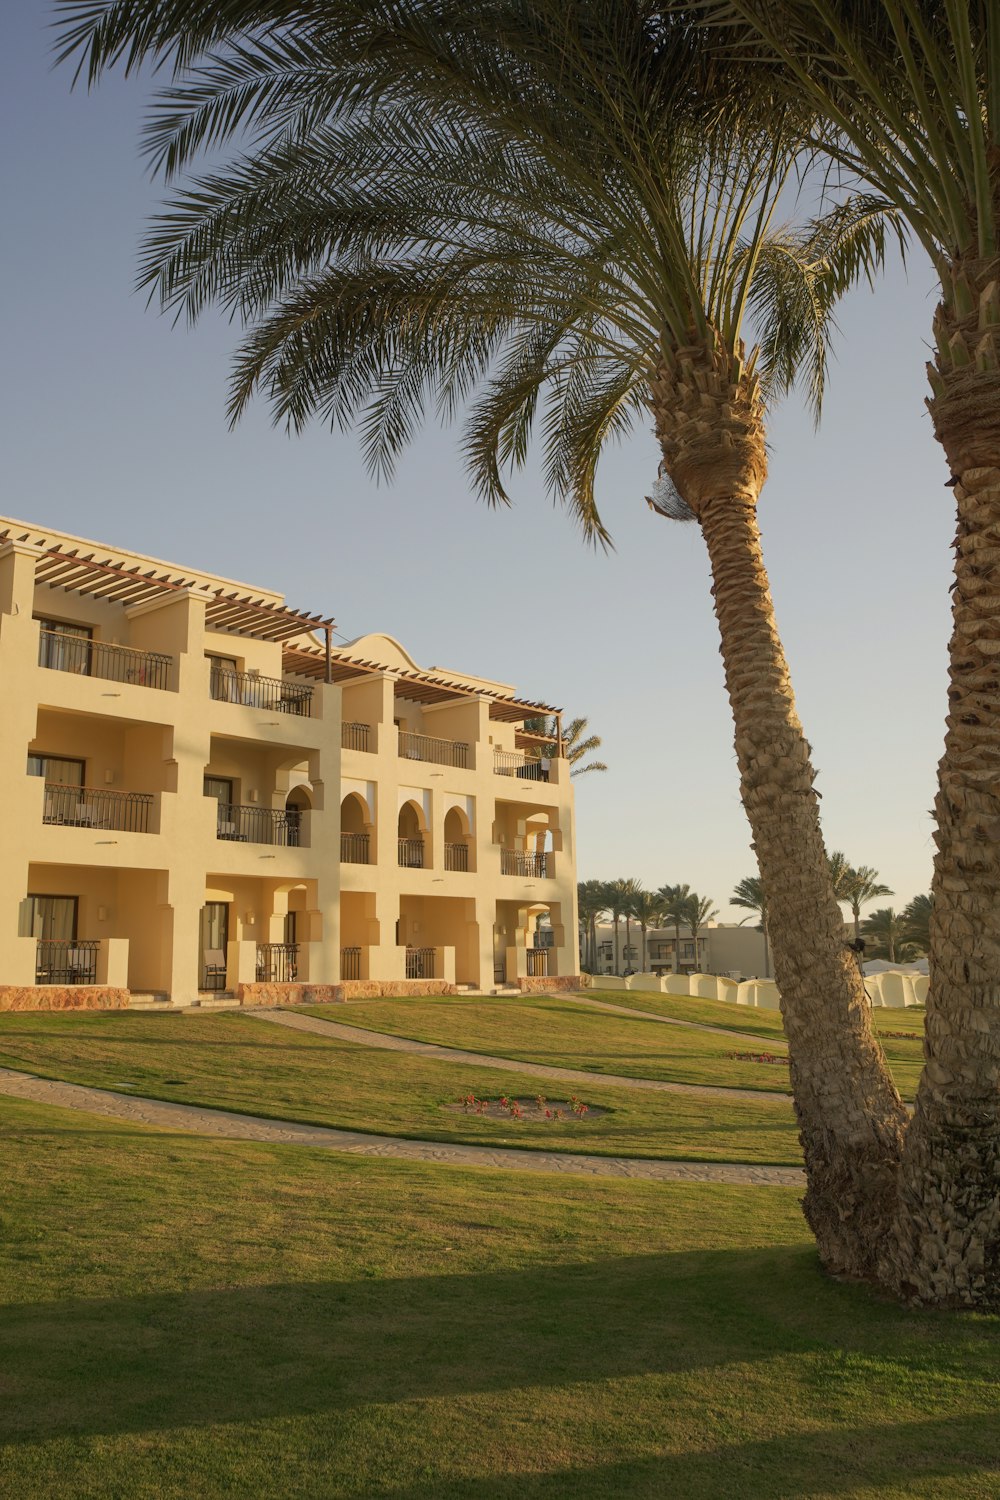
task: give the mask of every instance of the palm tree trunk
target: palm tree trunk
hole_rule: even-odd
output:
[[[858,968],[843,942],[841,914],[828,873],[808,748],[797,717],[782,648],[776,630],[751,496],[713,500],[701,507],[700,518],[710,557],[727,684],[734,717],[743,801],[768,898],[774,964],[790,1051],[792,1084],[809,1179],[804,1208],[826,1266],[855,1275],[871,1275],[892,1203],[905,1114],[873,1031]]]
[[[708,550],[727,687],[733,713],[742,796],[768,901],[774,962],[791,1062],[791,1082],[808,1177],[804,1211],[827,1269],[865,1277],[874,1273],[880,1241],[894,1206],[896,1176],[906,1115],[875,1036],[858,968],[843,942],[841,913],[834,895],[820,828],[810,751],[797,716],[787,667],[777,631],[756,519],[756,500],[766,475],[761,403],[752,379],[731,377],[728,353],[720,345],[683,351],[651,381],[657,433],[668,472],[700,524]]]
[[[967,267],[966,273],[973,286],[972,311],[961,318],[953,306],[939,309],[937,372],[931,372],[936,398],[929,403],[936,430],[958,482],[956,556],[947,730],[935,805],[937,825],[929,956],[931,982],[927,1006],[924,1067],[903,1155],[897,1234],[886,1253],[885,1279],[905,1296],[937,1304],[994,1305],[1000,1292],[1000,1201],[996,1189],[1000,1156],[1000,653],[1000,332],[990,317],[980,321],[981,302],[997,303],[995,269]],[[974,352],[968,365],[954,364],[962,347]]]

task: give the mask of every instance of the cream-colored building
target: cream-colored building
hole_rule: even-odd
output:
[[[566,759],[543,760],[523,721],[552,708],[518,698],[510,686],[451,671],[421,669],[394,639],[375,634],[335,647],[331,621],[293,609],[277,594],[18,521],[0,519],[0,676],[5,704],[0,759],[6,807],[0,879],[0,1006],[190,1002],[224,994],[246,1001],[463,986],[482,990],[568,986],[578,973],[573,794]]]
[[[701,928],[696,940],[689,927],[682,925],[678,936],[671,927],[646,930],[645,971],[660,974],[673,972],[736,976],[770,977],[770,954],[765,950],[764,935],[749,921],[745,924],[710,923]],[[598,923],[597,928],[597,963],[595,972],[600,975],[628,975],[643,968],[642,932],[633,918],[628,934],[623,917],[620,922],[616,941],[613,923]]]

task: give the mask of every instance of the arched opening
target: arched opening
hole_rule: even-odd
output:
[[[343,800],[341,806],[341,863],[366,864],[371,863],[371,820],[366,802],[357,793],[351,792]]]
[[[461,872],[470,871],[470,838],[469,821],[464,811],[453,806],[446,815],[444,826],[444,864],[446,870]]]
[[[285,805],[285,819],[286,841],[289,846],[296,847],[303,843],[303,816],[311,810],[312,802],[309,790],[300,784],[292,788],[286,796]]]
[[[398,822],[398,862],[400,866],[411,868],[423,868],[425,864],[425,846],[423,816],[417,804],[409,800],[400,808]]]

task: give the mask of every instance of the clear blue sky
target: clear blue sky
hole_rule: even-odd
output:
[[[704,547],[697,528],[657,520],[644,504],[659,458],[652,436],[640,433],[603,463],[598,492],[618,550],[594,555],[529,472],[512,511],[492,513],[469,496],[454,431],[431,428],[405,458],[394,486],[378,488],[366,475],[353,439],[316,428],[297,440],[275,431],[261,406],[232,434],[225,424],[227,362],[237,334],[221,319],[176,329],[131,290],[144,218],[157,199],[138,157],[144,86],[115,79],[90,96],[49,66],[46,4],[27,0],[4,8],[0,31],[3,126],[3,494],[0,511],[279,589],[300,607],[333,612],[345,638],[378,628],[399,637],[419,661],[494,676],[590,720],[611,771],[577,781],[579,877],[636,876],[651,887],[685,881],[727,910],[733,884],[754,869],[738,786]],[[906,278],[898,267],[873,296],[860,292],[841,307],[837,361],[820,433],[794,398],[771,418],[771,474],[759,512],[776,605],[805,729],[814,748],[828,846],[878,868],[899,906],[929,885],[935,766],[943,744],[953,503],[923,400],[934,278],[917,254]]]

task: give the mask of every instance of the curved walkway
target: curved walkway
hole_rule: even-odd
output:
[[[272,1023],[373,1048],[419,1055],[445,1061],[554,1079],[572,1083],[597,1084],[643,1090],[741,1100],[790,1101],[791,1095],[786,1092],[729,1088],[718,1086],[686,1084],[548,1065],[463,1050],[345,1025],[339,1022],[286,1011],[248,1007],[244,1013]]]
[[[161,1130],[180,1130],[221,1138],[265,1143],[301,1145],[379,1159],[405,1159],[453,1166],[553,1172],[565,1175],[606,1176],[639,1180],[802,1187],[805,1175],[798,1168],[721,1163],[678,1162],[511,1149],[399,1138],[263,1118],[231,1112],[123,1094],[107,1090],[38,1078],[33,1075],[0,1068],[0,1094],[57,1107],[68,1108]]]
[[[575,1002],[603,1011],[618,1013],[627,1016],[712,1033],[726,1037],[755,1043],[760,1051],[768,1051],[775,1047],[786,1049],[787,1043],[784,1036],[769,1038],[756,1033],[748,1033],[707,1023],[685,1020],[594,999],[579,992],[572,992],[566,996]]]

